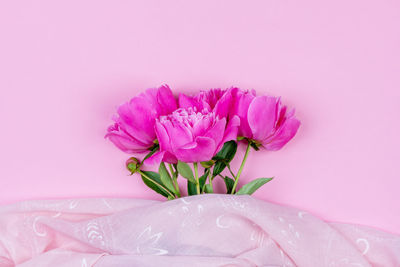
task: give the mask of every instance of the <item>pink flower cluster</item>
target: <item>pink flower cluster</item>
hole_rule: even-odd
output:
[[[176,99],[167,84],[155,89],[149,89],[119,107],[118,116],[114,117],[115,123],[109,127],[106,137],[123,151],[132,154],[147,153],[159,145],[159,149],[146,160],[147,164],[165,162],[169,163],[186,162],[202,162],[211,160],[222,147],[225,142],[232,140],[250,143],[255,149],[262,148],[269,150],[279,150],[290,140],[295,136],[301,122],[294,116],[294,110],[289,110],[281,104],[280,98],[269,96],[257,96],[255,91],[247,91],[236,88],[202,91],[193,96],[182,94]]]
[[[254,91],[248,91],[232,88],[224,90],[216,89],[200,92],[193,96],[182,94],[176,99],[167,84],[158,88],[149,89],[119,107],[118,115],[114,117],[115,124],[108,128],[107,138],[123,151],[135,155],[144,154],[142,158],[130,157],[126,163],[128,170],[132,173],[139,173],[146,185],[156,192],[170,199],[182,197],[177,177],[187,178],[187,195],[194,195],[206,193],[214,193],[213,181],[217,176],[224,180],[227,194],[251,194],[273,178],[258,178],[243,186],[238,190],[238,182],[251,148],[256,149],[277,150],[282,148],[296,133],[300,125],[299,121],[294,115],[294,110],[288,111],[286,107],[281,104],[280,98],[269,96],[257,96]],[[248,145],[240,167],[235,175],[230,164],[236,154],[238,143],[244,143]],[[142,170],[143,163],[147,165],[159,165],[158,172]],[[204,169],[203,174],[199,174],[199,162]],[[229,175],[222,173],[225,169],[229,170]],[[194,171],[190,167],[188,163],[192,163]]]

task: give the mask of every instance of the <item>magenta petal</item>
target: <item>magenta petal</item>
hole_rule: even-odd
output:
[[[177,109],[177,104],[172,92],[168,85],[164,85],[160,87],[159,86],[157,96],[157,100],[160,105],[161,109],[161,114],[157,114],[160,115],[166,115],[171,113]]]
[[[178,161],[175,155],[168,151],[165,152],[165,153],[162,161],[173,164],[176,164]]]
[[[194,107],[198,108],[198,102],[191,97],[184,94],[179,94],[179,107],[182,108],[187,108]]]
[[[203,136],[208,130],[212,124],[213,122],[213,118],[207,117],[203,117],[202,120],[195,122],[192,128],[192,132],[193,136]]]
[[[106,134],[105,138],[107,138],[116,146],[121,150],[124,152],[132,154],[146,152],[147,148],[143,146],[144,145],[140,143],[126,135],[116,132],[110,132]]]
[[[227,90],[217,102],[214,108],[215,113],[217,114],[219,118],[228,117],[229,113],[232,108],[233,103],[234,99],[233,95],[236,95],[238,89],[236,88],[232,88],[228,90]]]
[[[118,110],[118,113],[120,117],[117,122],[123,128],[132,136],[136,138],[140,141],[146,144],[150,144],[154,141],[155,137],[154,127],[156,112],[149,103],[148,101],[143,101],[140,97],[134,98],[128,103],[121,105]]]
[[[262,145],[268,150],[278,150],[280,149],[288,142],[294,137],[300,125],[300,121],[296,118],[294,116],[290,116],[292,117],[286,119],[286,120],[283,124],[274,135],[263,142]]]
[[[254,95],[248,92],[243,92],[239,91],[237,96],[236,97],[235,104],[233,109],[230,113],[231,116],[236,115],[240,118],[240,125],[238,133],[238,135],[246,137],[251,139],[253,136],[252,137],[252,132],[248,122],[248,113],[249,107],[251,103],[255,97]]]
[[[189,128],[185,127],[185,125],[179,124],[174,125],[170,122],[166,122],[164,125],[167,132],[170,137],[171,147],[175,148],[183,146],[189,143],[193,142],[193,136]]]
[[[155,125],[155,129],[158,142],[159,142],[160,150],[162,151],[166,151],[171,150],[171,145],[170,138],[163,124],[157,121]]]
[[[176,154],[177,159],[181,161],[188,162],[198,162],[211,160],[211,159],[214,155],[216,150],[216,146],[214,141],[210,138],[206,137],[197,137],[194,144],[189,148],[181,148],[177,149]]]
[[[254,99],[251,103],[249,107],[248,114],[248,122],[251,129],[253,135],[252,139],[257,140],[263,140],[270,135],[274,128],[276,120],[276,114],[277,98],[273,97],[265,96],[259,96]]]
[[[223,141],[223,139],[225,131],[226,124],[226,120],[225,118],[221,118],[223,119],[217,121],[203,136],[208,137],[214,140],[215,144],[218,145]]]
[[[163,161],[171,163],[176,163],[177,161],[174,153],[177,148],[185,145],[192,142],[193,138],[189,130],[181,125],[173,125],[171,121],[165,121],[162,123],[157,121],[155,128],[157,136],[158,141],[160,146],[160,151],[166,151]]]
[[[158,151],[151,156],[145,160],[144,160],[143,164],[147,166],[154,166],[154,165],[158,166],[160,164],[164,157],[165,151]]]
[[[217,151],[219,151],[222,147],[224,143],[229,141],[234,140],[236,141],[238,132],[238,128],[240,124],[240,120],[238,116],[233,116],[229,121],[227,126],[225,130],[223,139],[218,146]]]

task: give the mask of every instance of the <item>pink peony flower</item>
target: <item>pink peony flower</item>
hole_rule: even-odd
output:
[[[233,112],[229,117],[232,106],[234,99],[234,95],[236,94],[237,88],[225,89],[221,89],[211,89],[206,91],[202,91],[197,94],[193,96],[188,96],[184,94],[179,94],[179,107],[183,108],[196,107],[198,111],[205,109],[209,111],[214,111],[220,118],[224,117],[228,119],[234,116]]]
[[[210,111],[212,111],[215,107],[220,101],[219,101],[223,96],[226,92],[228,90],[216,89],[212,89],[205,91],[201,91],[197,94],[193,96],[188,96],[184,94],[180,94],[179,97],[179,107],[181,108],[196,107],[198,111],[199,110],[203,110],[206,109]]]
[[[232,108],[228,116],[238,116],[240,119],[240,125],[238,135],[254,141],[257,146],[261,146],[268,150],[279,150],[289,141],[294,137],[300,125],[300,121],[294,116],[295,110],[287,111],[287,107],[282,105],[279,97],[265,96],[256,96],[254,92],[249,92],[240,90],[236,90],[231,94],[233,95]]]
[[[115,144],[118,148],[127,153],[138,153],[147,152],[154,144],[156,140],[156,135],[154,127],[156,119],[160,116],[170,114],[177,109],[177,104],[171,90],[166,84],[158,88],[147,89],[145,92],[133,98],[128,102],[120,106],[117,112],[119,114],[112,119],[116,122],[108,128],[108,132],[105,137]]]
[[[224,143],[230,140],[235,140],[237,136],[237,128],[239,124],[239,120],[236,116],[232,118],[228,124],[226,118],[219,118],[216,114],[205,109],[198,111],[196,107],[190,107],[186,109],[182,108],[175,111],[170,115],[162,116],[157,120],[155,129],[161,150],[152,157],[157,158],[170,163],[176,163],[178,160],[186,162],[198,162],[210,160],[220,149]]]
[[[205,108],[216,113],[220,118],[224,117],[229,119],[235,116],[240,117],[240,125],[238,129],[238,136],[246,138],[253,141],[257,146],[261,146],[268,150],[280,150],[287,142],[293,138],[299,128],[300,122],[294,115],[294,110],[288,111],[286,106],[282,106],[280,98],[269,96],[256,96],[255,90],[249,91],[241,90],[237,88],[231,88],[227,90],[215,89],[207,91],[203,91],[194,96],[179,95],[179,105],[182,107],[192,107]]]

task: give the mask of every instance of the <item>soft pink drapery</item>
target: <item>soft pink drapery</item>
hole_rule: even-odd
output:
[[[360,226],[325,222],[306,212],[270,203],[247,196],[215,195],[210,194],[163,202],[135,199],[84,199],[29,201],[0,207],[0,266],[94,266],[98,267],[111,266],[304,266],[310,267],[335,266],[400,266],[400,237],[395,235]]]

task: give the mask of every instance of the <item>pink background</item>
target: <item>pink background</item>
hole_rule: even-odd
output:
[[[252,178],[275,176],[275,180],[256,193],[257,197],[302,208],[330,220],[365,224],[400,233],[400,155],[400,117],[400,1],[375,1],[285,1],[111,1],[1,1],[0,6],[0,110],[1,117],[0,160],[0,203],[8,203],[25,199],[104,196],[115,197],[160,198],[146,188],[137,176],[129,177],[123,165],[127,156],[103,138],[111,117],[118,105],[146,88],[168,83],[176,92],[191,92],[212,87],[228,87],[232,85],[282,96],[285,103],[296,108],[302,125],[297,136],[281,151],[252,154],[243,176],[243,182]]]

